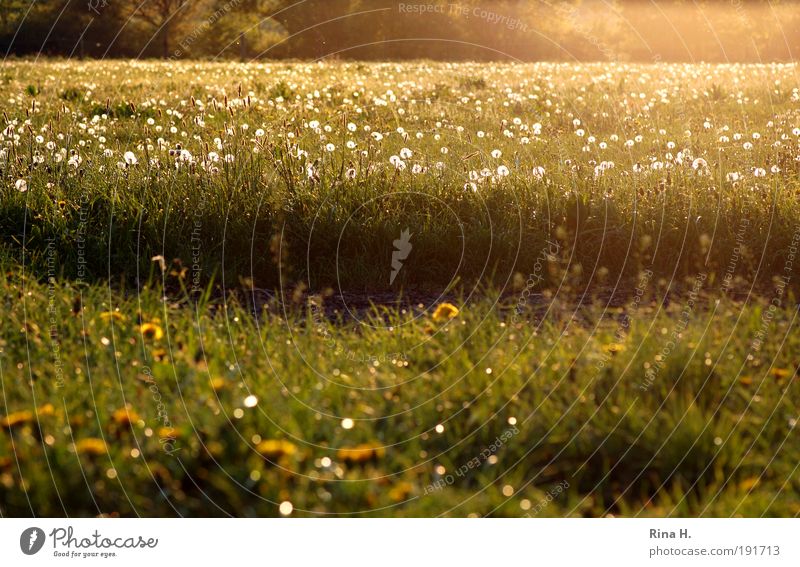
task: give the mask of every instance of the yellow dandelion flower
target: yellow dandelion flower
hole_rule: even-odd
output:
[[[365,443],[352,447],[342,447],[337,453],[337,457],[342,461],[347,463],[356,464],[364,463],[382,458],[386,451],[379,445],[372,443]]]
[[[119,322],[124,322],[127,318],[121,312],[117,311],[107,311],[99,314],[101,319],[106,322],[110,321]]]
[[[155,361],[160,362],[168,358],[168,354],[166,350],[161,348],[160,348],[152,350],[152,355]]]
[[[26,410],[22,411],[14,412],[0,419],[0,426],[7,428],[11,428],[19,425],[31,422],[34,420],[34,416],[33,412]]]
[[[120,426],[127,426],[135,422],[139,421],[140,417],[135,411],[128,406],[128,407],[119,408],[112,413],[112,418],[115,423]]]
[[[37,412],[39,416],[52,416],[55,414],[55,410],[54,406],[50,403],[46,403],[38,408]]]
[[[405,481],[401,481],[395,485],[389,490],[388,495],[391,500],[395,502],[400,502],[406,500],[410,495],[413,490],[411,483]]]
[[[218,391],[224,388],[225,386],[225,381],[221,378],[217,377],[210,380],[210,382],[211,386],[214,391]]]
[[[793,375],[793,373],[790,369],[780,368],[773,368],[771,372],[772,376],[778,379],[784,379],[789,377]]]
[[[432,317],[434,321],[449,320],[455,318],[459,313],[459,309],[454,305],[450,303],[446,302],[438,305],[434,312]]]
[[[277,459],[285,456],[288,457],[294,455],[297,451],[297,446],[288,441],[284,440],[269,439],[261,441],[256,447],[256,450],[263,456],[270,459]]]
[[[164,439],[173,439],[177,438],[178,434],[178,430],[173,427],[162,427],[158,429],[158,434],[159,438]]]
[[[163,329],[158,325],[154,323],[144,323],[138,328],[143,337],[147,340],[153,340],[157,341],[163,338]]]
[[[613,355],[621,352],[625,350],[625,345],[621,343],[610,343],[603,346],[603,349],[605,352]]]
[[[759,484],[759,477],[751,477],[746,479],[745,479],[739,483],[739,488],[744,491],[748,491],[754,487]]]
[[[78,441],[75,445],[75,449],[78,454],[84,454],[94,456],[102,455],[107,453],[107,448],[106,444],[102,439],[96,438],[86,438]]]

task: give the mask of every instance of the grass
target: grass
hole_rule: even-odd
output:
[[[155,254],[188,262],[196,248],[204,285],[224,273],[230,282],[246,276],[265,289],[301,279],[314,289],[340,286],[346,290],[440,289],[457,280],[466,287],[531,272],[539,251],[560,233],[572,265],[583,267],[582,289],[598,285],[598,269],[619,285],[632,287],[640,270],[649,269],[666,278],[691,276],[699,270],[724,272],[735,249],[745,242],[736,272],[765,286],[783,266],[798,223],[798,92],[787,88],[796,72],[791,65],[729,66],[393,64],[179,64],[148,62],[18,62],[7,65],[3,107],[17,141],[5,150],[0,220],[4,241],[0,260],[12,266],[24,261],[34,273],[44,274],[48,239],[54,239],[64,277],[76,278],[75,248],[79,234],[84,240],[88,278],[133,282]],[[393,240],[409,227],[416,250],[392,287],[387,284]],[[389,161],[405,148],[411,152],[400,171]],[[274,238],[281,238],[281,262],[268,252]],[[138,164],[119,168],[126,150],[133,153]],[[22,194],[13,187],[18,178],[30,189]]]
[[[571,308],[554,304],[545,319],[488,300],[465,306],[455,318],[435,320],[430,313],[376,311],[357,329],[274,303],[263,305],[258,318],[234,299],[215,306],[163,300],[157,288],[122,299],[99,287],[46,286],[19,279],[3,284],[2,393],[7,415],[0,441],[0,499],[3,515],[277,515],[279,502],[291,501],[295,514],[420,515],[587,515],[796,515],[800,510],[796,469],[800,454],[792,440],[798,411],[796,310],[781,307],[768,320],[766,301],[709,303],[699,297],[687,316],[684,302],[661,308],[650,299],[624,308]],[[686,326],[668,352],[663,349],[682,321]],[[557,495],[547,507],[536,508],[549,492]],[[49,334],[51,315],[59,322],[56,335]],[[659,371],[648,381],[645,368],[658,365]],[[762,329],[768,340],[754,342]]]
[[[4,67],[0,89],[4,126],[0,140],[0,266],[4,317],[0,332],[0,511],[1,515],[294,515],[783,516],[800,514],[797,468],[797,312],[800,133],[794,65],[533,65],[301,63],[90,62],[13,60]]]

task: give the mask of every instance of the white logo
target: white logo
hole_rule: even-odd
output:
[[[20,537],[20,547],[23,553],[27,555],[33,555],[40,551],[45,542],[45,535],[42,529],[32,527],[23,531]]]
[[[391,265],[392,269],[390,276],[390,285],[391,285],[402,268],[404,264],[401,262],[408,257],[413,247],[410,240],[411,235],[408,228],[406,228],[400,233],[400,238],[393,241],[393,244],[395,249],[392,254],[392,261]]]

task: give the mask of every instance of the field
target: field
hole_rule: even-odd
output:
[[[800,96],[795,65],[324,63],[95,62],[12,60],[1,71],[0,208],[3,323],[0,327],[0,513],[4,516],[184,515],[565,516],[795,516],[800,514],[797,297],[800,268]]]

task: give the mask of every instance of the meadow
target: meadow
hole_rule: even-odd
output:
[[[92,62],[19,59],[5,63],[0,80],[0,215],[3,321],[0,327],[0,514],[5,515],[213,515],[792,516],[800,514],[796,327],[800,232],[800,96],[796,65],[371,63]]]

